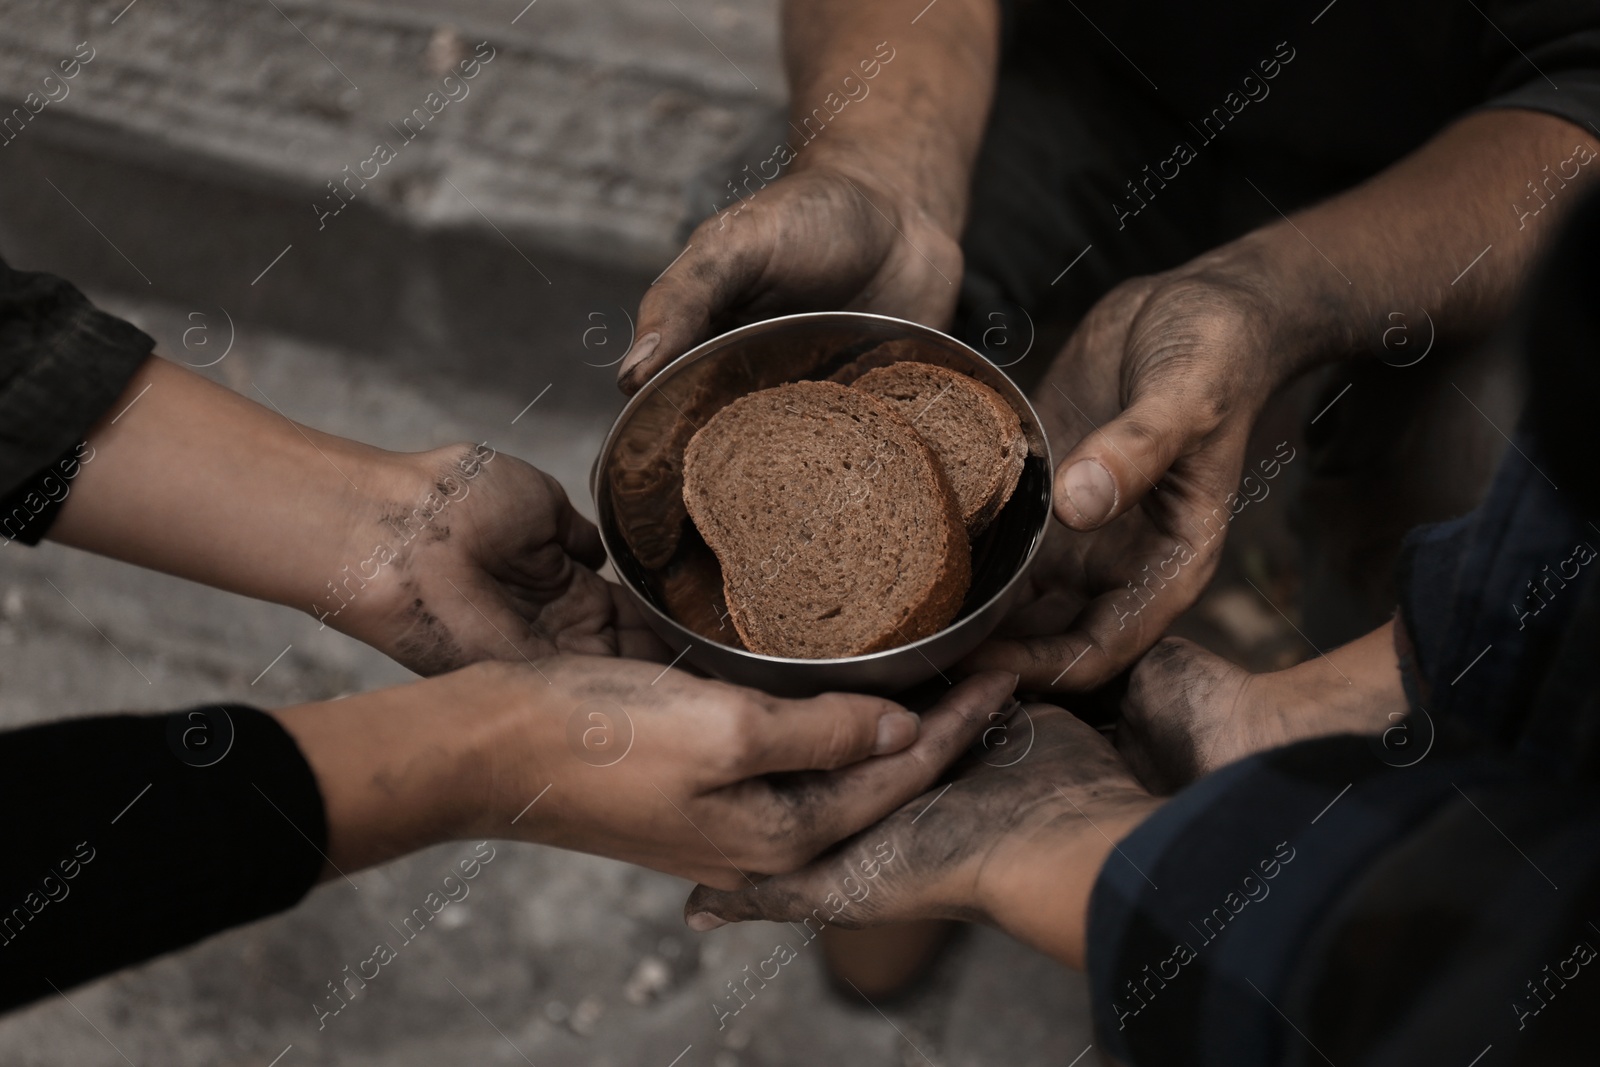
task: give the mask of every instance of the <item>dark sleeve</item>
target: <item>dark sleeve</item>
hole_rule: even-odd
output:
[[[16,271],[0,260],[0,494],[6,509],[0,513],[0,534],[36,544],[65,495],[64,487],[76,473],[77,463],[93,457],[79,449],[90,428],[106,413],[153,350],[154,340],[133,326],[95,308],[72,284],[49,274]]]
[[[119,715],[50,723],[0,734],[0,811],[6,812],[4,862],[0,869],[0,1010],[7,1010],[102,975],[193,943],[215,933],[283,910],[300,901],[318,879],[326,843],[325,814],[314,775],[296,744],[272,716],[248,707],[227,704],[158,715]]]
[[[1493,73],[1488,106],[1525,108],[1555,115],[1594,132],[1600,125],[1600,6],[1589,0],[1485,0],[1478,5],[1482,23],[1482,39]],[[1566,178],[1574,177],[1578,163],[1575,159]],[[1530,179],[1538,182],[1543,174],[1531,174]],[[1558,161],[1551,160],[1552,171],[1557,169]]]
[[[1413,766],[1395,766],[1395,752],[1368,738],[1339,737],[1301,743],[1235,764],[1180,794],[1120,846],[1095,885],[1089,916],[1089,969],[1099,1041],[1110,1055],[1128,1065],[1406,1064],[1432,1062],[1467,1064],[1493,1044],[1496,1064],[1580,1062],[1560,1056],[1588,1038],[1585,1012],[1595,994],[1565,985],[1600,981],[1600,964],[1589,966],[1600,938],[1600,806],[1595,797],[1495,758],[1432,749]]]

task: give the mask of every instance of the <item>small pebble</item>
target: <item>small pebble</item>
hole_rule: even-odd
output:
[[[640,960],[633,973],[624,986],[624,996],[629,1003],[638,1006],[646,1005],[670,988],[672,975],[669,965],[662,958],[648,954]]]
[[[592,1036],[604,1009],[603,1003],[598,997],[591,995],[582,999],[573,1009],[568,1024],[573,1031],[581,1036]]]

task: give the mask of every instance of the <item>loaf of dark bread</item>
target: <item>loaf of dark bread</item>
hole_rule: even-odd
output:
[[[969,536],[974,538],[988,526],[1016,490],[1029,449],[1017,414],[996,391],[967,375],[928,363],[901,361],[867,371],[851,384],[889,404],[907,420],[931,448],[956,499]]]
[[[894,409],[866,392],[829,382],[797,382],[751,393],[722,408],[691,438],[683,458],[683,499],[690,516],[721,564],[726,602],[735,628],[751,652],[795,658],[845,658],[894,647],[934,634],[953,619],[965,596],[971,573],[970,549],[955,499],[928,445]]]

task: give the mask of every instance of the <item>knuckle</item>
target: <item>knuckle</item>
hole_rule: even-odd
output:
[[[723,770],[738,771],[751,765],[760,754],[761,744],[761,720],[765,713],[756,704],[734,696],[715,710],[708,728],[708,741],[716,762]]]
[[[842,707],[841,712],[833,717],[822,740],[819,750],[815,753],[819,768],[834,768],[853,762],[871,748],[871,741],[876,732],[876,717],[847,714]]]
[[[1118,422],[1118,429],[1124,440],[1124,447],[1137,454],[1157,453],[1173,435],[1175,427],[1173,415],[1164,406],[1158,409],[1149,404],[1128,410]]]

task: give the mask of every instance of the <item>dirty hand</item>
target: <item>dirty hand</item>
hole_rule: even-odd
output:
[[[930,790],[803,869],[741,887],[696,886],[685,906],[689,926],[704,931],[736,920],[812,921],[851,928],[937,917],[988,922],[1072,966],[1083,967],[1088,896],[1115,845],[1158,807],[1105,738],[1071,714],[1048,704],[1019,708],[1006,724],[1007,744],[990,744],[960,767],[951,785]]]
[[[843,309],[894,315],[943,329],[954,311],[963,262],[958,243],[925,210],[866,169],[817,164],[782,178],[761,189],[741,207],[711,216],[693,232],[685,251],[649,289],[640,304],[635,342],[619,369],[619,385],[630,394],[673,359],[712,334],[742,323],[794,312]]]
[[[1164,638],[1132,668],[1115,743],[1143,782],[1158,793],[1170,793],[1223,766],[1259,752],[1310,738],[1345,733],[1373,735],[1379,759],[1400,768],[1421,759],[1432,742],[1433,727],[1425,712],[1413,716],[1404,690],[1392,621],[1353,642],[1283,670],[1255,675],[1194,643],[1180,638]]]
[[[380,650],[421,674],[436,674],[483,659],[525,660],[559,651],[665,657],[667,650],[646,628],[635,605],[594,571],[606,559],[595,527],[575,512],[558,482],[527,464],[483,446],[463,445],[410,454],[385,450],[294,423],[259,388],[260,404],[161,357],[150,357],[80,447],[51,538],[62,543],[301,611]]]
[[[1174,619],[1195,602],[1216,569],[1231,516],[1239,510],[1241,469],[1251,428],[1273,389],[1287,377],[1290,368],[1276,361],[1270,303],[1248,270],[1213,268],[1200,261],[1167,274],[1131,280],[1112,290],[1089,312],[1059,355],[1035,397],[1045,430],[1062,459],[1056,471],[1053,523],[1022,599],[996,637],[969,659],[971,668],[1017,671],[1026,690],[1082,691],[1099,685],[1119,673],[1158,639]],[[1276,467],[1293,459],[1293,449],[1264,462]]]
[[[524,662],[560,652],[666,659],[668,651],[646,626],[639,608],[620,587],[595,573],[606,560],[596,527],[575,511],[555,479],[522,461],[481,446],[459,445],[424,453],[390,457],[391,477],[367,475],[362,483],[382,485],[348,535],[348,566],[334,576],[311,609],[322,622],[372,645],[420,674],[433,675],[488,658]]]
[[[509,839],[586,851],[726,888],[805,864],[824,848],[870,824],[928,787],[975,739],[1010,696],[1015,676],[991,674],[966,679],[920,718],[882,698],[830,692],[808,700],[789,700],[628,659],[557,655],[528,663],[487,662],[411,684],[275,712],[313,768],[328,816],[327,879],[445,840]]]

